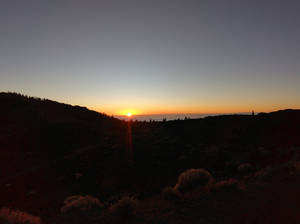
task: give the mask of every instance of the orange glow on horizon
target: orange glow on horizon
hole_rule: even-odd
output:
[[[253,107],[247,105],[247,106],[241,105],[243,106],[229,105],[217,105],[219,106],[211,105],[204,105],[200,107],[188,107],[182,106],[174,107],[176,106],[168,107],[155,107],[143,108],[143,110],[139,109],[125,109],[121,110],[117,108],[107,108],[101,107],[101,109],[97,107],[90,107],[90,109],[103,113],[110,115],[115,115],[119,116],[119,115],[131,117],[137,115],[143,115],[166,114],[229,114],[249,112],[250,114],[253,109],[255,113],[264,112],[270,112],[288,108],[292,109],[296,109],[300,107],[290,105],[282,106],[273,106],[257,105],[253,105]]]
[[[117,113],[112,113],[116,115],[121,115],[129,117],[131,117],[135,115],[139,115],[142,114],[141,111],[140,111],[133,109],[125,109],[127,110],[122,110],[115,112]]]

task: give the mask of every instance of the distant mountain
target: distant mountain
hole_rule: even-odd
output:
[[[92,122],[103,119],[113,119],[105,114],[89,110],[85,107],[76,106],[72,106],[67,104],[61,103],[56,102],[51,100],[28,96],[16,93],[10,93],[0,92],[1,109],[0,113],[5,116],[3,120],[7,120],[7,117],[11,117],[23,119],[27,120],[34,119],[41,119],[46,120],[51,123],[66,122],[80,121],[81,122]]]

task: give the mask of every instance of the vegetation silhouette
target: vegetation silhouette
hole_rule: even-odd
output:
[[[213,116],[200,119],[169,120],[144,122],[134,121],[127,122],[78,106],[73,106],[49,100],[12,93],[1,92],[0,97],[0,205],[2,209],[1,221],[5,223],[21,223],[28,218],[30,223],[88,223],[269,223],[299,223],[300,217],[298,209],[300,180],[300,110],[283,110],[270,113],[260,113],[252,115],[233,115]]]

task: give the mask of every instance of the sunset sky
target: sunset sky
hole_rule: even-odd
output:
[[[129,111],[135,114],[170,113],[219,113],[257,111],[269,111],[290,108],[300,108],[300,0],[169,0],[147,0],[109,0],[105,1],[97,0],[0,0],[0,91],[13,91],[76,105],[80,105],[109,114],[124,114]]]

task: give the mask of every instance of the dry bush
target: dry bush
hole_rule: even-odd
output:
[[[109,207],[109,212],[115,216],[120,217],[129,217],[133,215],[136,208],[138,204],[138,201],[133,197],[125,196],[115,203]]]
[[[61,223],[84,224],[89,223],[95,223],[99,222],[100,219],[101,221],[102,211],[103,205],[100,203],[98,199],[88,195],[86,196],[77,195],[66,198],[64,201],[64,205],[61,209],[62,214],[60,218],[61,219]]]
[[[179,192],[175,189],[171,187],[166,187],[162,190],[161,194],[164,199],[169,200],[177,200],[181,198],[181,196],[180,192]]]
[[[184,172],[179,175],[177,184],[175,185],[174,189],[179,191],[179,192],[183,193],[196,188],[201,187],[206,187],[214,182],[214,179],[211,174],[207,171],[203,169],[190,169]]]
[[[8,208],[1,208],[0,211],[0,223],[3,224],[40,224],[41,222],[40,218],[36,216],[34,216],[28,213],[17,210],[13,210]]]
[[[98,199],[88,195],[87,196],[75,195],[76,196],[71,196],[65,199],[64,201],[64,205],[61,209],[62,214],[63,213],[66,213],[73,210],[84,211],[82,212],[95,209],[98,209],[102,207],[102,205]]]
[[[231,179],[226,180],[217,182],[213,185],[211,190],[215,192],[233,192],[245,190],[245,186],[240,181],[231,178]]]
[[[300,175],[300,162],[298,161],[290,161],[288,165],[289,173],[291,175]]]
[[[238,169],[239,173],[242,175],[247,175],[249,174],[254,170],[252,165],[249,163],[242,163],[244,164],[240,164],[237,169]]]
[[[274,169],[270,166],[266,166],[268,167],[265,167],[257,171],[251,175],[248,179],[259,180],[265,179],[266,178],[272,174],[273,170]]]
[[[265,167],[256,172],[248,178],[249,180],[253,181],[260,182],[264,183],[277,180],[278,181],[279,179],[286,178],[290,175],[296,175],[299,171],[296,170],[298,169],[297,166],[299,165],[292,163],[294,162],[288,162],[290,163],[275,164],[277,165],[269,166]]]

